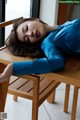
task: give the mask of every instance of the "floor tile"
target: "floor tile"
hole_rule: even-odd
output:
[[[53,104],[48,103],[47,100],[44,102],[44,105],[52,120],[71,120],[71,114],[72,102],[73,90],[70,91],[70,97],[69,102],[68,113],[63,112],[64,101],[64,97],[65,93],[64,90],[62,90],[58,91],[60,90],[56,91],[56,94],[55,103]],[[78,98],[77,112],[76,116],[76,120],[80,120],[80,104],[79,100],[80,96]]]
[[[13,96],[8,94],[7,97],[5,111],[7,114],[7,116],[8,120],[31,120],[32,109],[30,108],[32,108],[32,104],[31,100],[29,100],[22,98],[18,97],[18,101],[16,103],[13,99]],[[38,117],[39,115],[38,120],[51,120],[46,111],[43,104],[39,107],[39,113]]]

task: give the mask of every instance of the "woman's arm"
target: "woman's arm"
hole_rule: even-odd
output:
[[[11,76],[13,73],[13,63],[12,63],[8,65],[4,70],[2,74],[0,74],[0,82],[9,81]]]
[[[30,74],[40,74],[44,73],[53,72],[61,70],[64,66],[64,60],[61,54],[60,53],[53,44],[54,43],[48,42],[47,42],[43,44],[42,45],[41,47],[46,56],[45,58],[38,59],[29,61],[19,62],[13,62],[13,74],[15,75]]]
[[[53,72],[61,70],[64,66],[64,60],[60,53],[51,42],[48,42],[42,45],[42,49],[44,52],[46,56],[47,57],[28,61],[18,62],[14,62],[8,65],[0,76],[0,82],[4,81],[9,80],[11,75],[14,74],[12,75],[17,75],[32,74],[39,74]]]

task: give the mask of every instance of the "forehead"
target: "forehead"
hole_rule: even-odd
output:
[[[21,24],[17,27],[16,31],[18,39],[21,40],[23,39],[23,35],[22,28],[25,22]]]
[[[21,28],[25,25],[31,22],[32,21],[26,21],[22,23],[17,27],[17,29]]]
[[[33,22],[33,20],[30,20],[26,21],[22,23],[17,27],[17,31],[21,29],[22,29],[22,27]]]

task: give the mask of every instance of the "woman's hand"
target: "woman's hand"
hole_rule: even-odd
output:
[[[0,74],[0,84],[2,82],[9,81],[11,76],[13,73],[13,64],[12,63],[10,64],[4,69],[3,73]]]

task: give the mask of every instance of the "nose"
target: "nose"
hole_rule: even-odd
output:
[[[28,31],[25,33],[27,36],[34,37],[34,35],[33,31]]]

